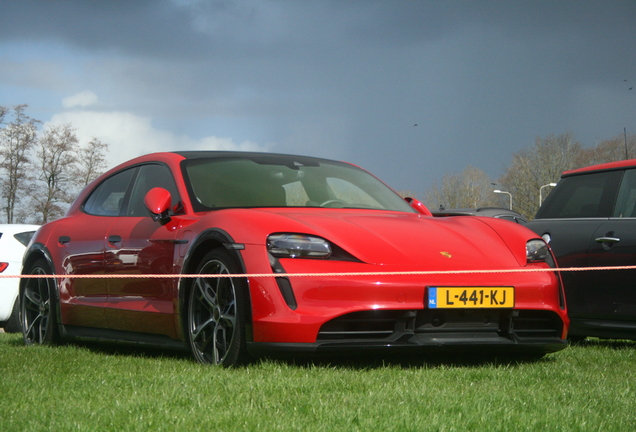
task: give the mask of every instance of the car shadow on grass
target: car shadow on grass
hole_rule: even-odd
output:
[[[112,343],[94,342],[74,342],[68,344],[81,347],[99,355],[105,355],[142,358],[158,358],[190,360],[192,357],[189,351],[183,350],[168,349],[134,345]]]
[[[397,367],[406,369],[452,367],[495,367],[534,363],[553,362],[554,358],[549,355],[545,356],[534,354],[492,354],[484,353],[478,354],[466,352],[456,353],[428,353],[416,355],[412,354],[408,355],[369,355],[325,356],[281,357],[267,358],[271,361],[277,361],[301,367],[333,367],[349,369],[379,369],[389,367]]]
[[[417,355],[413,354],[400,354],[372,353],[340,355],[330,354],[317,354],[298,356],[281,355],[277,356],[266,356],[252,359],[248,364],[236,367],[252,366],[261,362],[280,362],[291,366],[304,367],[334,367],[352,369],[377,369],[389,367],[411,368],[452,367],[477,367],[522,364],[553,361],[552,357],[533,354],[507,354],[477,353],[464,351],[452,352],[443,351],[437,352],[429,352]],[[185,360],[195,362],[189,351],[110,343],[85,342],[75,343],[68,344],[84,348],[98,355],[106,355],[126,357]],[[24,344],[20,338],[15,344]]]
[[[600,347],[612,349],[616,350],[620,350],[629,349],[636,350],[636,341],[632,340],[618,339],[606,339],[590,338],[592,337],[581,340],[570,341],[570,346],[583,347]]]
[[[114,355],[155,358],[191,358],[190,352],[185,350],[181,351],[172,349],[166,349],[123,344],[96,342],[61,342],[58,346],[73,346],[85,349],[97,354]],[[13,333],[15,334],[4,334],[1,341],[11,346],[20,347],[25,345],[24,339],[21,334]]]
[[[441,350],[437,352],[427,352],[416,354],[389,355],[385,353],[342,354],[264,357],[253,360],[248,366],[264,361],[280,362],[289,365],[300,367],[335,367],[351,369],[377,369],[389,367],[412,368],[467,367],[494,367],[539,363],[552,363],[558,358],[559,352],[543,356],[535,355],[519,355],[466,352],[467,351],[449,352]],[[115,356],[157,359],[171,359],[195,362],[189,351],[114,344],[91,342],[69,343],[68,346],[77,346],[99,355],[111,355]],[[636,341],[607,339],[588,338],[584,340],[570,343],[572,347],[581,348],[605,348],[615,350],[636,350]],[[2,334],[2,342],[8,345],[17,347],[25,345],[21,334]]]

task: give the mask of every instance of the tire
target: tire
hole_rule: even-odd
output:
[[[187,335],[192,353],[196,360],[205,364],[231,366],[242,364],[248,361],[249,357],[246,347],[246,326],[248,314],[247,284],[244,279],[234,278],[215,278],[202,276],[194,278],[189,294],[187,313]],[[236,274],[240,272],[239,266],[224,249],[214,249],[205,255],[197,269],[197,275],[213,275]]]
[[[4,329],[6,333],[20,333],[22,330],[19,314],[20,314],[20,305],[19,298],[16,298],[13,306],[12,311],[10,316],[6,322]]]
[[[19,297],[21,326],[24,339],[26,345],[55,345],[59,343],[59,338],[56,320],[56,281],[52,278],[28,278],[25,283],[21,284]],[[27,274],[34,275],[46,275],[52,273],[46,261],[41,258],[31,266]]]

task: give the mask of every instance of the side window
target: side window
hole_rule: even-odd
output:
[[[631,169],[625,171],[619,192],[616,205],[613,216],[616,217],[636,217],[636,169]]]
[[[563,178],[550,194],[536,215],[536,219],[547,218],[578,218],[611,217],[618,187],[623,171],[610,171],[590,174],[576,175]]]
[[[84,204],[83,209],[88,214],[100,216],[118,216],[122,207],[127,189],[137,168],[131,168],[116,174],[106,179],[99,185],[95,189]]]
[[[29,232],[24,232],[15,234],[14,237],[17,241],[19,241],[22,245],[27,246],[31,239],[35,233],[35,231],[27,231]]]
[[[143,217],[149,215],[145,207],[143,200],[148,191],[155,187],[160,187],[169,191],[172,197],[171,207],[174,211],[180,201],[176,185],[170,170],[167,166],[160,164],[148,164],[140,167],[139,172],[135,180],[134,184],[125,214],[127,216]]]

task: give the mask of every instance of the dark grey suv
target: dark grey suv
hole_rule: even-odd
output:
[[[534,220],[525,225],[549,242],[556,257],[559,267],[611,267],[636,265],[636,159],[593,166],[566,172],[540,208]],[[636,270],[567,271],[562,273],[571,324],[569,333],[571,338],[595,337],[636,339]]]

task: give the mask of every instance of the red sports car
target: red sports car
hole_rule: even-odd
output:
[[[301,156],[236,152],[177,152],[151,154],[131,160],[102,175],[79,195],[65,217],[45,225],[37,233],[25,254],[23,274],[36,276],[20,280],[21,321],[26,344],[52,344],[62,340],[110,341],[189,349],[199,362],[232,366],[266,353],[354,352],[375,349],[386,352],[423,352],[437,347],[542,354],[563,349],[569,323],[561,283],[550,250],[538,236],[522,226],[493,218],[469,217],[436,218],[418,201],[401,197],[367,171],[347,163]]]

